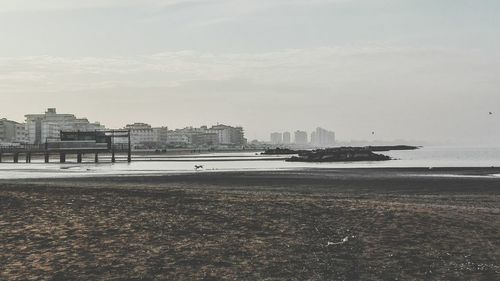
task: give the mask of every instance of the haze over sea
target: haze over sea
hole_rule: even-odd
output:
[[[132,163],[119,162],[114,164],[108,162],[104,156],[102,163],[94,164],[91,159],[87,159],[87,163],[77,164],[75,159],[68,159],[68,163],[62,164],[55,161],[46,165],[42,159],[36,159],[30,164],[20,163],[16,164],[5,162],[0,164],[0,179],[43,178],[103,176],[117,176],[151,174],[160,174],[229,171],[267,171],[336,168],[411,168],[422,167],[427,168],[450,167],[500,167],[500,146],[490,147],[434,146],[430,146],[415,150],[381,152],[396,160],[377,162],[348,162],[326,163],[310,163],[288,162],[283,161],[289,156],[276,156],[262,155],[258,152],[208,153],[188,155],[161,155],[157,154],[149,155],[136,154]],[[203,165],[203,170],[194,171],[194,165]]]

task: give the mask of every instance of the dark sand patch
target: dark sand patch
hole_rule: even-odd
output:
[[[24,181],[4,181],[0,183],[0,279],[11,280],[257,280],[499,280],[500,273],[500,179],[421,177],[414,175],[428,171],[412,170],[381,169],[375,170],[360,170],[268,173],[264,172],[197,174],[176,176]],[[328,246],[342,241],[347,236],[347,242]]]

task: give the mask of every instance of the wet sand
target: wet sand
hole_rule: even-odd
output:
[[[345,169],[268,172],[246,172],[204,173],[158,176],[111,177],[74,179],[0,180],[0,280],[315,280],[500,280],[500,179],[486,176],[500,173],[498,168],[441,169]]]

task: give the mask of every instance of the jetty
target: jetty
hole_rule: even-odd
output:
[[[383,152],[397,150],[414,150],[422,148],[418,146],[402,145],[391,145],[389,146],[375,146],[353,147],[334,147],[322,149],[312,150],[296,150],[288,148],[279,148],[281,147],[267,149],[261,154],[266,155],[304,155],[312,153],[310,152],[318,151],[318,152],[323,150],[328,151],[351,150],[366,151],[366,150],[374,152]]]
[[[285,161],[292,162],[342,162],[365,161],[383,161],[392,160],[391,157],[385,155],[373,153],[373,151],[368,148],[364,147],[341,147],[337,148],[319,149],[316,150],[300,153],[299,156],[293,156]]]

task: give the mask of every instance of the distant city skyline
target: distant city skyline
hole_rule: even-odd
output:
[[[92,0],[88,1],[66,0],[4,0],[0,6],[0,105],[0,116],[22,122],[26,112],[37,112],[50,107],[98,121],[110,127],[118,127],[135,122],[145,122],[155,126],[167,125],[175,128],[221,123],[229,123],[245,127],[248,139],[267,139],[272,131],[314,130],[317,126],[334,129],[340,139],[414,139],[426,141],[478,144],[500,144],[500,23],[497,19],[500,2],[491,0],[418,1],[402,0],[233,0],[143,0]]]
[[[319,147],[327,147],[336,145],[336,141],[335,132],[330,130],[325,129],[318,126],[314,131],[310,132],[310,138],[307,131],[295,131],[293,140],[289,131],[279,132],[274,132],[270,134],[269,143],[275,145],[309,145]]]

